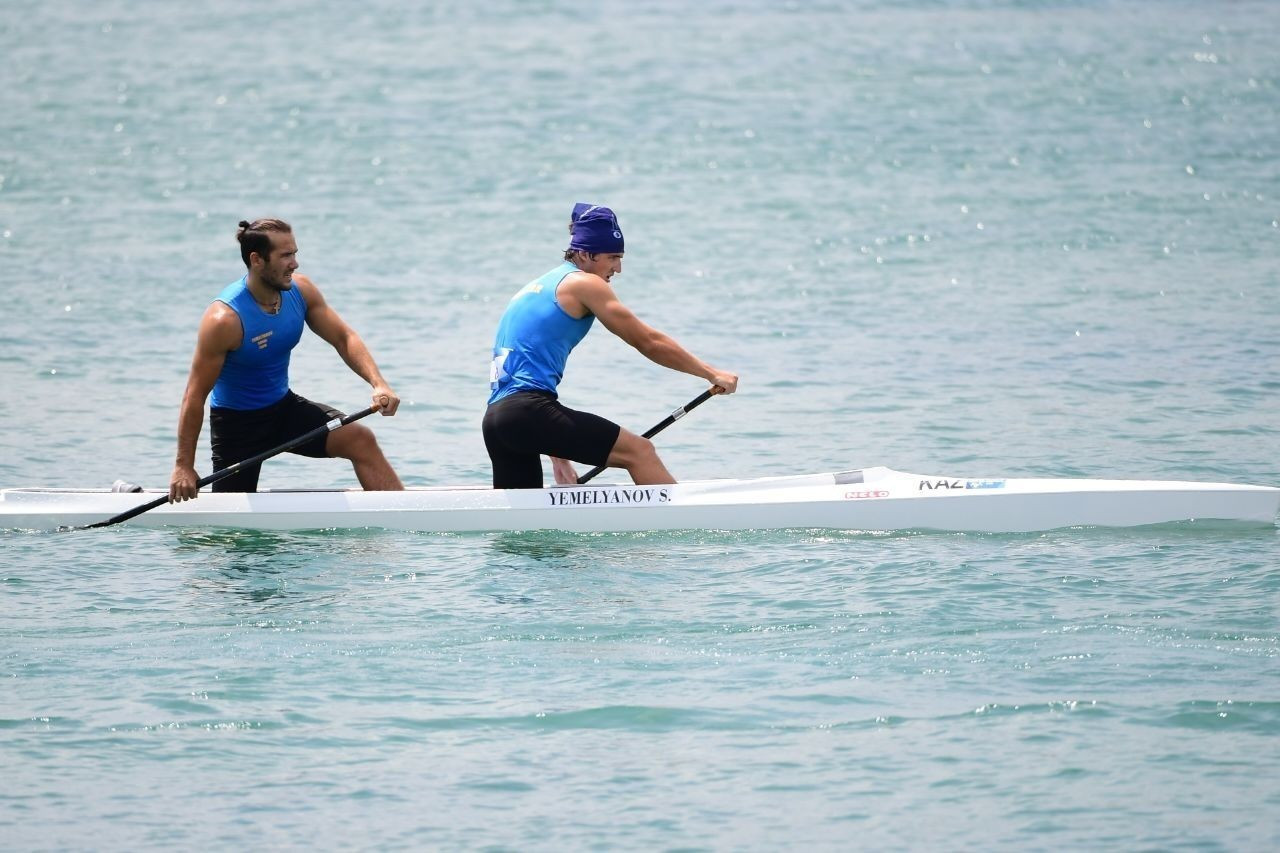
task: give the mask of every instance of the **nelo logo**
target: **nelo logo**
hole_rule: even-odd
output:
[[[890,492],[886,490],[867,490],[865,491],[849,491],[844,494],[844,499],[865,499],[884,498],[889,496]]]

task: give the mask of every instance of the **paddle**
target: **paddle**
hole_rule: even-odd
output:
[[[370,407],[356,413],[333,419],[318,427],[279,446],[228,466],[199,480],[197,484],[198,489],[229,477],[247,466],[259,463],[371,414],[380,409],[374,407]],[[109,526],[126,521],[168,502],[170,496],[166,494],[147,503],[103,521],[84,526],[77,529],[91,529]]]
[[[676,409],[668,416],[644,433],[643,437],[647,439],[652,437],[713,396],[713,391],[708,389],[685,405]],[[584,484],[608,468],[608,465],[602,465],[594,468],[578,478],[577,484]]]

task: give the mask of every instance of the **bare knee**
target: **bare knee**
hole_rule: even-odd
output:
[[[376,437],[373,431],[361,424],[348,424],[329,434],[326,444],[326,452],[332,457],[342,458],[350,460],[358,460],[380,453]]]
[[[620,435],[609,457],[610,464],[620,467],[629,468],[635,465],[653,462],[658,458],[655,446],[651,440],[628,432],[624,430]]]
[[[675,483],[674,479],[660,459],[652,442],[641,436],[623,431],[610,456],[609,464],[626,469],[636,484]]]

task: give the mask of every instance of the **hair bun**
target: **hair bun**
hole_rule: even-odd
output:
[[[247,230],[251,228],[251,223],[245,220],[241,220],[238,224],[240,229]]]

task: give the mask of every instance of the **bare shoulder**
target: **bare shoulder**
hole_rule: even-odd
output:
[[[568,274],[561,282],[559,293],[569,295],[586,305],[593,308],[604,300],[615,301],[617,298],[609,283],[599,275],[583,271]]]
[[[214,300],[206,309],[201,321],[202,328],[212,329],[232,326],[239,328],[240,324],[239,315],[231,306],[220,300]]]
[[[567,274],[561,282],[561,287],[566,287],[574,290],[608,288],[608,283],[600,276],[582,270],[578,270]]]
[[[292,276],[293,284],[298,288],[309,305],[318,304],[323,298],[318,287],[308,276],[295,272]]]
[[[568,274],[561,280],[556,293],[557,300],[570,316],[580,318],[590,314],[598,315],[605,304],[616,299],[608,283],[598,275],[584,271],[576,271]]]
[[[242,337],[243,329],[240,317],[234,309],[220,300],[216,300],[207,307],[201,320],[199,334],[201,341],[213,349],[228,350],[238,347]]]

